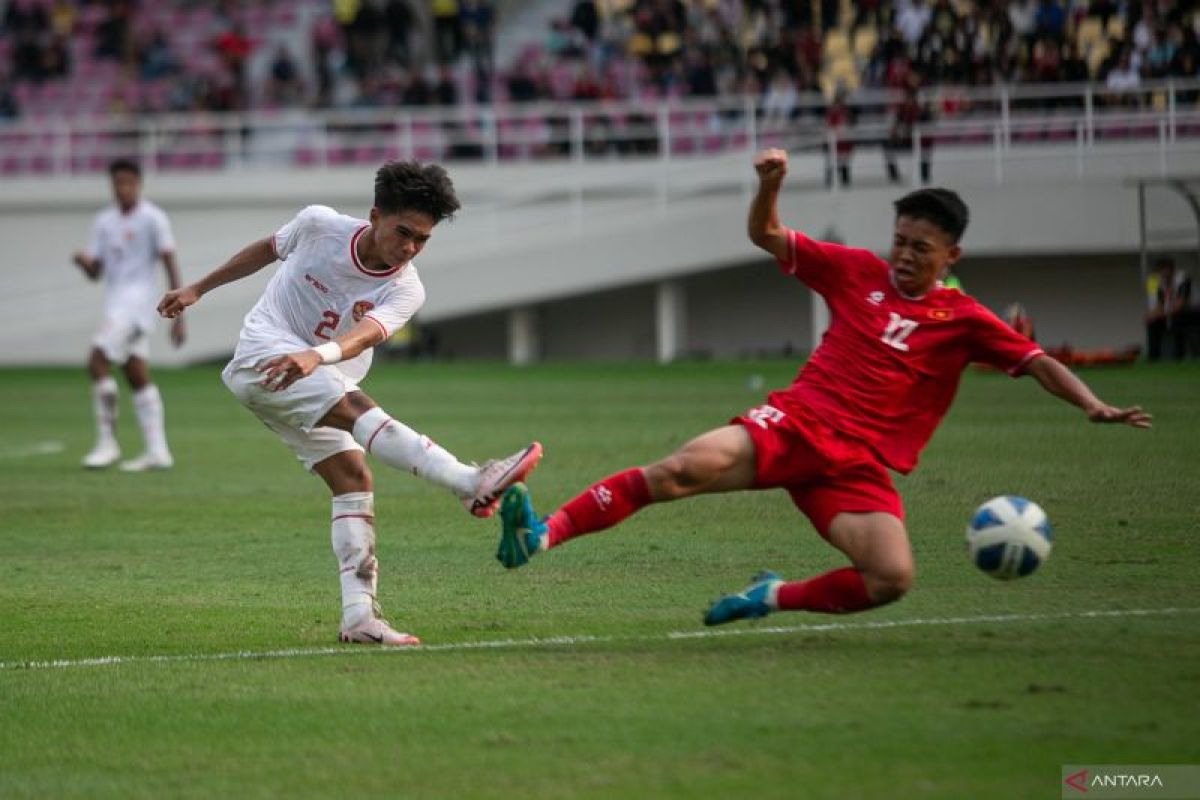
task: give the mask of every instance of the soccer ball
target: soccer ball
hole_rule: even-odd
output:
[[[1019,496],[1000,496],[987,501],[975,511],[967,528],[966,536],[971,559],[980,570],[997,579],[1008,580],[1030,574],[1048,557],[1051,550],[1052,534],[1046,514],[1037,504]]]

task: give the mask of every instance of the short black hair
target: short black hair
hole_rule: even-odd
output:
[[[1163,255],[1157,257],[1154,262],[1154,270],[1173,269],[1176,267],[1175,259],[1170,256]]]
[[[110,162],[108,169],[110,176],[114,176],[119,172],[127,172],[131,173],[140,179],[141,177],[141,169],[137,162],[127,158],[119,158]]]
[[[927,221],[945,232],[955,244],[959,242],[969,222],[969,213],[968,208],[956,192],[943,188],[928,188],[915,191],[895,201],[894,205],[897,217],[903,216]]]
[[[374,205],[382,213],[394,213],[409,210],[422,212],[430,216],[435,224],[452,217],[461,207],[452,182],[444,168],[435,164],[424,164],[414,161],[389,161],[376,172]]]

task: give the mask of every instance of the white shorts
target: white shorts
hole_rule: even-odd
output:
[[[358,391],[358,386],[334,366],[321,365],[310,375],[297,381],[283,391],[272,392],[262,386],[263,375],[256,370],[254,364],[230,362],[222,373],[223,382],[239,400],[245,406],[280,437],[307,470],[311,470],[315,464],[341,452],[363,449],[347,431],[316,425],[340,399],[350,392]]]
[[[149,335],[145,329],[132,320],[113,317],[106,317],[97,328],[91,343],[102,352],[111,364],[124,364],[133,356],[147,361],[149,354]]]

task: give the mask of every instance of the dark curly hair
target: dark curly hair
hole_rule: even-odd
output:
[[[912,192],[894,203],[897,217],[904,216],[914,219],[922,219],[939,228],[947,234],[953,243],[958,244],[969,222],[969,210],[958,194],[951,190],[943,188],[927,188]]]
[[[444,168],[435,164],[424,164],[414,161],[391,161],[380,167],[376,174],[374,206],[383,214],[392,214],[408,210],[421,212],[430,216],[435,224],[452,217],[461,207],[452,182]]]

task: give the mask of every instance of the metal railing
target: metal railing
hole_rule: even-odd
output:
[[[859,91],[850,98],[857,124],[839,132],[827,130],[822,116],[828,102],[817,93],[793,97],[739,97],[642,102],[539,103],[424,109],[291,110],[220,114],[23,118],[0,127],[0,175],[68,175],[101,171],[114,157],[138,157],[146,171],[233,170],[248,168],[317,168],[374,164],[387,159],[466,160],[493,163],[561,159],[581,163],[600,159],[651,158],[665,161],[698,154],[719,154],[777,145],[799,150],[835,152],[840,141],[896,147],[889,115],[901,98],[895,91]],[[1164,154],[1184,140],[1200,140],[1200,80],[1151,82],[1135,90],[1114,92],[1093,84],[1000,85],[984,88],[934,87],[922,93],[921,102],[931,109],[931,118],[905,139],[905,156],[920,161],[924,148],[956,149],[995,161],[997,179],[1002,181],[1005,163],[1028,144],[1074,148],[1081,175],[1089,153],[1100,143],[1127,142],[1156,145]]]

